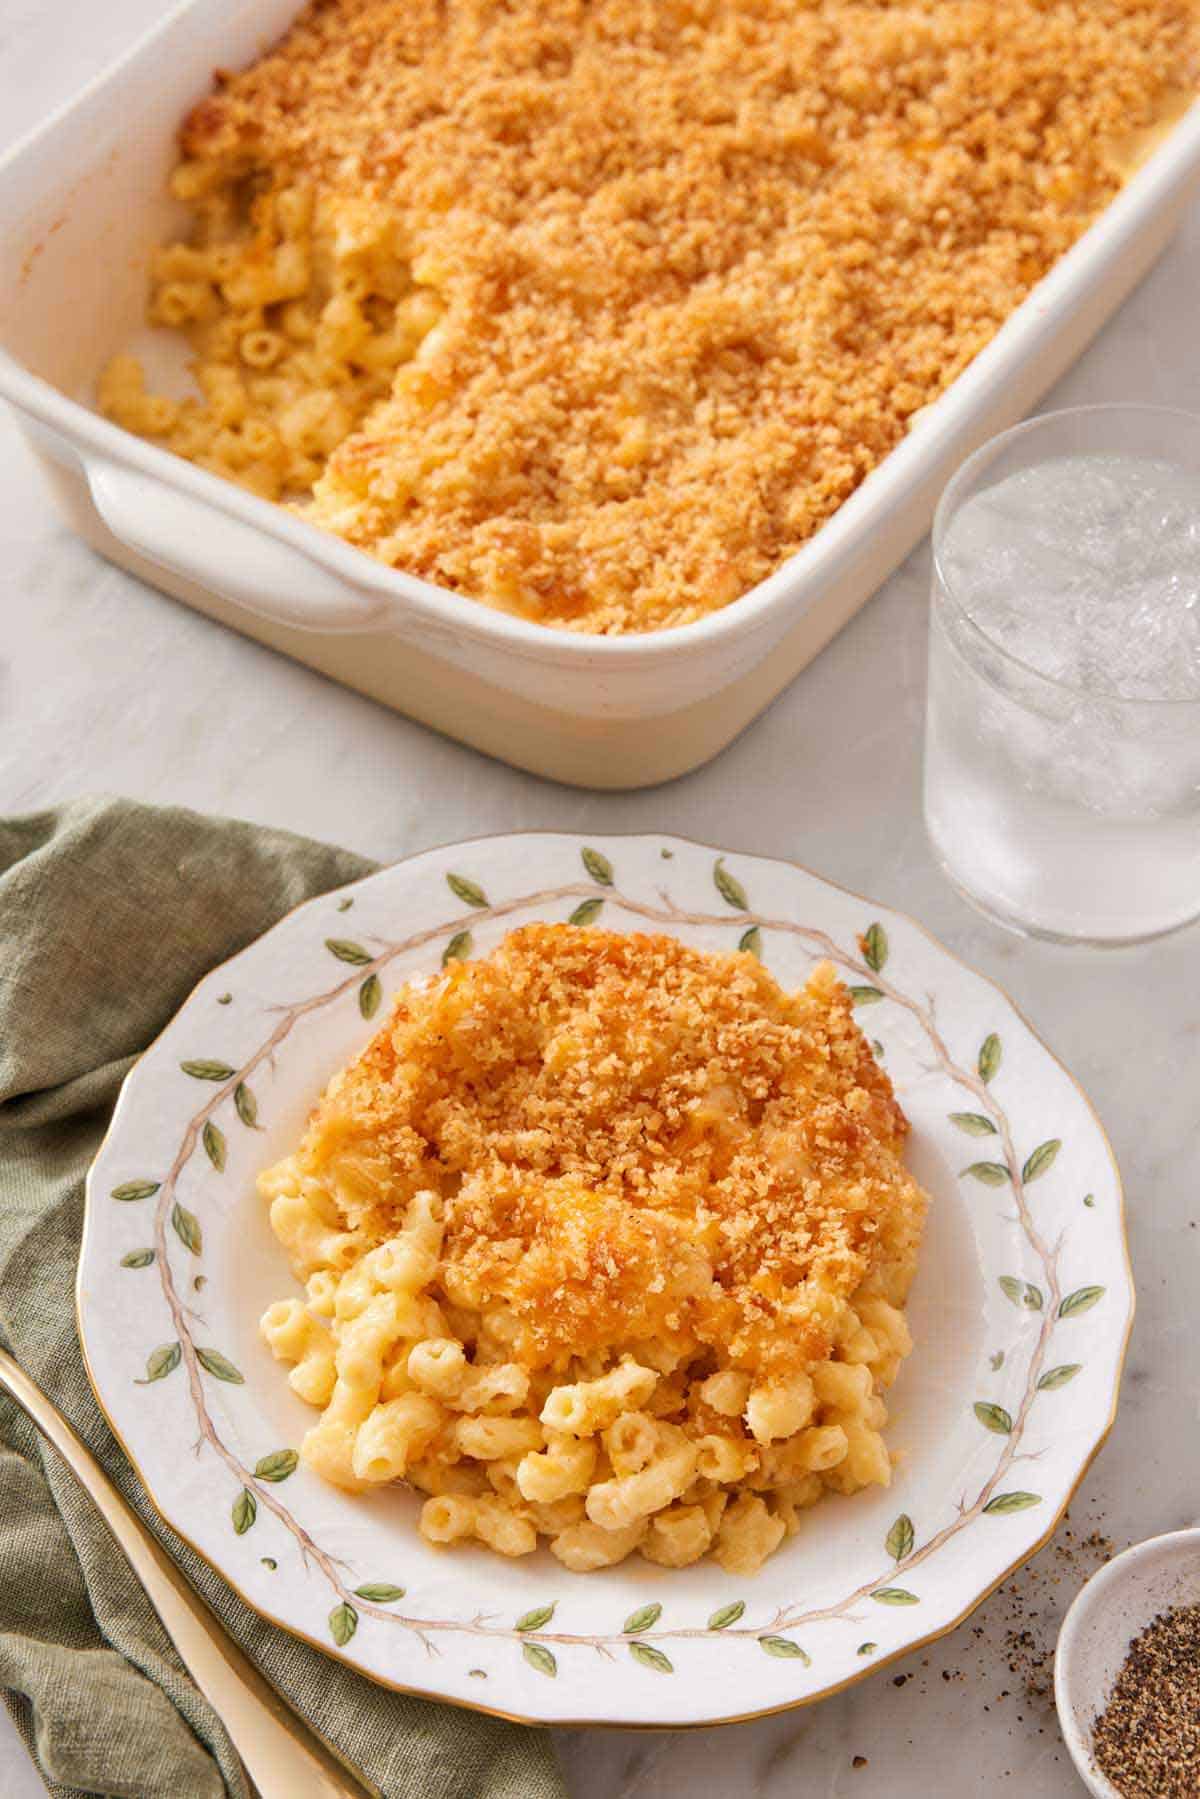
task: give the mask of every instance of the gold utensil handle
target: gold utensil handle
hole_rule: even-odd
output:
[[[378,1790],[349,1771],[249,1662],[127,1504],[63,1416],[9,1355],[0,1349],[0,1387],[10,1395],[55,1448],[90,1495],[142,1583],[153,1606],[186,1667],[219,1716],[248,1773],[264,1799],[381,1799]]]

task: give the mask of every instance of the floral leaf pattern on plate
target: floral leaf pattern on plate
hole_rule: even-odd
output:
[[[447,873],[446,881],[452,893],[466,905],[476,909],[486,909],[489,904],[486,894],[481,886],[473,880],[456,873]]]
[[[1037,1383],[1037,1391],[1054,1391],[1068,1384],[1081,1370],[1082,1364],[1064,1364],[1047,1371],[1040,1376]]]
[[[160,1343],[140,1364],[138,1344],[119,1372],[128,1395],[130,1374],[145,1366],[139,1386],[158,1386],[155,1396],[129,1400],[171,1433],[181,1413],[198,1416],[208,1441],[221,1446],[228,1470],[243,1477],[231,1493],[226,1485],[218,1500],[230,1556],[245,1554],[237,1539],[253,1530],[268,1504],[271,1531],[284,1530],[301,1552],[285,1564],[296,1576],[275,1586],[281,1596],[273,1615],[288,1623],[288,1593],[318,1591],[326,1581],[333,1591],[294,1626],[344,1652],[350,1665],[380,1665],[384,1652],[377,1646],[385,1636],[428,1648],[448,1654],[454,1647],[506,1638],[522,1655],[509,1657],[509,1675],[498,1662],[467,1671],[489,1680],[495,1704],[519,1711],[525,1702],[512,1694],[512,1681],[526,1669],[565,1686],[588,1679],[577,1669],[584,1663],[631,1689],[656,1688],[639,1676],[674,1672],[677,1661],[686,1677],[674,1683],[674,1693],[691,1692],[695,1658],[707,1643],[723,1642],[721,1667],[732,1669],[743,1656],[757,1662],[754,1645],[777,1661],[793,1663],[789,1696],[809,1697],[854,1675],[880,1647],[872,1641],[829,1651],[822,1635],[816,1673],[805,1682],[800,1671],[813,1666],[801,1643],[814,1609],[824,1618],[852,1624],[863,1615],[862,1597],[893,1610],[887,1652],[920,1636],[922,1594],[927,1615],[935,1610],[941,1541],[962,1531],[998,1529],[1006,1517],[1014,1554],[1022,1554],[1047,1517],[1021,1527],[1020,1513],[1040,1507],[1058,1512],[1064,1499],[1053,1468],[1055,1447],[1050,1419],[1063,1416],[1052,1395],[1080,1377],[1084,1364],[1064,1361],[1049,1365],[1058,1323],[1088,1314],[1110,1290],[1110,1305],[1076,1341],[1087,1343],[1091,1378],[1069,1400],[1088,1413],[1109,1390],[1112,1366],[1104,1358],[1123,1319],[1124,1294],[1111,1246],[1120,1233],[1119,1214],[1099,1160],[1067,1092],[1060,1084],[1050,1110],[1049,1087],[1029,1106],[1031,1065],[1051,1063],[1019,1021],[992,996],[987,1011],[955,1011],[953,983],[921,969],[931,965],[930,951],[889,924],[859,903],[848,906],[844,895],[806,914],[810,877],[794,876],[796,901],[790,905],[769,873],[757,876],[753,869],[773,866],[735,858],[736,875],[724,856],[674,850],[660,863],[658,844],[629,839],[630,848],[612,857],[596,845],[559,844],[557,880],[539,867],[528,901],[521,898],[521,858],[490,861],[479,844],[466,853],[473,875],[445,874],[445,862],[432,862],[436,878],[406,904],[374,912],[370,881],[364,885],[357,919],[362,918],[361,938],[324,937],[320,910],[300,909],[313,985],[269,998],[248,981],[220,998],[237,1004],[239,1064],[200,1056],[181,1063],[172,1036],[164,1055],[185,1121],[173,1146],[148,1135],[140,1144],[126,1130],[111,1154],[99,1157],[96,1189],[106,1200],[106,1266],[113,1281],[118,1269],[159,1269],[159,1279],[177,1282],[178,1311],[164,1312],[154,1335],[174,1335],[177,1341]],[[405,1588],[390,1581],[366,1580],[353,1587],[354,1553],[344,1559],[345,1539],[327,1545],[315,1530],[315,1566],[305,1547],[304,1529],[311,1528],[311,1481],[300,1481],[278,1498],[266,1488],[287,1482],[300,1465],[296,1449],[278,1448],[243,1467],[223,1413],[215,1407],[219,1382],[242,1412],[252,1398],[239,1370],[222,1351],[194,1343],[195,1315],[187,1302],[203,1280],[173,1248],[173,1236],[188,1254],[211,1262],[210,1300],[213,1335],[232,1345],[223,1314],[222,1259],[228,1242],[230,1207],[255,1168],[251,1140],[243,1133],[259,1126],[259,1109],[294,1104],[293,1094],[277,1090],[276,1046],[297,1015],[337,1000],[343,1024],[370,1023],[381,1009],[390,969],[399,981],[413,968],[424,975],[474,954],[472,933],[487,928],[489,944],[501,926],[568,915],[582,924],[600,920],[611,929],[669,930],[689,940],[693,924],[707,945],[737,940],[739,950],[768,960],[783,980],[819,956],[835,962],[859,1006],[889,1002],[882,1016],[896,1030],[888,1045],[889,1070],[905,1102],[915,1080],[940,1071],[942,1085],[926,1102],[918,1123],[951,1158],[956,1135],[960,1152],[949,1166],[958,1169],[966,1137],[980,1139],[976,1153],[988,1158],[962,1169],[963,1180],[996,1189],[997,1199],[983,1204],[978,1193],[968,1212],[1009,1244],[1003,1258],[984,1262],[985,1278],[996,1281],[1017,1312],[1039,1318],[1036,1330],[1009,1318],[1014,1347],[982,1356],[995,1372],[1005,1367],[1006,1405],[965,1392],[958,1427],[976,1440],[975,1456],[992,1458],[989,1476],[958,1496],[932,1495],[905,1475],[908,1508],[874,1536],[874,1566],[859,1567],[857,1597],[772,1592],[769,1600],[733,1598],[698,1616],[691,1601],[667,1608],[667,1624],[658,1600],[639,1605],[624,1618],[575,1612],[577,1588],[571,1585],[572,1616],[566,1625],[554,1630],[557,1600],[553,1589],[514,1619],[513,1608],[488,1610],[487,1592],[465,1596],[453,1619],[410,1618],[399,1604]],[[216,996],[203,994],[185,1042],[223,1045]],[[1047,1176],[1060,1158],[1065,1140],[1070,1143],[1072,1181],[1047,1180],[1025,1207],[1024,1188]],[[1040,1457],[1039,1494],[1009,1485],[1019,1463]],[[117,1229],[133,1216],[120,1205],[151,1202],[131,1247],[131,1233]],[[668,1710],[679,1703],[665,1681],[651,1698],[631,1703]],[[405,943],[392,942],[394,920],[411,918],[412,937]],[[1068,1288],[1061,1278],[1059,1242],[1065,1245],[1062,1261],[1085,1285]],[[920,1595],[904,1584],[913,1558],[921,1565]],[[194,1374],[199,1367],[205,1380],[168,1381],[183,1361]],[[264,1030],[257,1049],[245,1036],[261,1009]],[[1038,1124],[1047,1128],[1042,1105],[1061,1134],[1039,1140]],[[275,1558],[250,1554],[251,1570],[276,1566]],[[138,1296],[155,1300],[159,1283],[152,1274]],[[464,923],[447,896],[447,886],[453,899],[477,914]],[[151,1243],[150,1213],[157,1243],[167,1240],[171,1253],[160,1257]],[[207,1166],[228,1180],[198,1187]],[[544,1716],[553,1708],[534,1694],[530,1710]],[[980,1039],[980,1016],[1000,1026]],[[1103,1200],[1102,1209],[1083,1219],[1080,1196],[1086,1209]],[[996,1275],[996,1263],[1029,1272]],[[582,1654],[588,1646],[602,1654],[599,1665]],[[157,1165],[166,1171],[156,1179],[139,1171]],[[614,1708],[597,1698],[601,1716],[614,1716]],[[250,1441],[272,1440],[270,1424]],[[437,905],[440,923],[430,930],[431,905]],[[919,1517],[924,1538],[919,1542],[910,1512]],[[326,921],[337,900],[321,902]],[[747,882],[762,910],[752,909]],[[370,1620],[370,1630],[357,1630],[363,1616]],[[389,1672],[398,1665],[394,1655],[386,1662]],[[981,1514],[991,1517],[993,1525],[979,1524]],[[194,1424],[186,1448],[196,1441]],[[539,1683],[523,1680],[522,1691]],[[721,924],[735,927],[721,935]]]
[[[1043,1142],[1029,1155],[1022,1168],[1022,1179],[1025,1184],[1031,1183],[1047,1172],[1053,1164],[1062,1146],[1061,1139],[1054,1138]]]
[[[601,885],[612,886],[614,881],[614,873],[612,864],[608,858],[596,849],[586,846],[581,852],[581,857],[585,870],[594,881]]]
[[[897,1562],[904,1560],[912,1551],[916,1535],[911,1518],[902,1512],[896,1519],[887,1534],[885,1545],[888,1554]]]
[[[876,973],[880,973],[886,964],[889,953],[889,942],[886,930],[877,920],[871,924],[859,940],[864,961]]]
[[[1000,1435],[1010,1435],[1014,1424],[1011,1417],[1004,1408],[993,1402],[977,1401],[973,1408],[976,1418],[989,1430]]]
[[[203,1126],[202,1137],[203,1148],[214,1169],[219,1173],[225,1170],[227,1155],[227,1146],[224,1134],[212,1120],[208,1119]]]
[[[370,952],[357,942],[349,939],[326,938],[325,947],[337,960],[352,966],[365,966],[372,962],[373,958]]]
[[[529,1610],[516,1620],[515,1629],[521,1633],[543,1629],[552,1619],[555,1611],[555,1603],[552,1602]]]
[[[976,1112],[953,1112],[948,1114],[950,1121],[967,1134],[977,1136],[996,1134],[996,1127],[992,1120],[984,1115]]]
[[[147,1357],[145,1377],[134,1384],[148,1385],[163,1379],[179,1366],[181,1359],[181,1346],[177,1341],[159,1346]]]
[[[1103,1286],[1093,1285],[1080,1288],[1065,1297],[1059,1307],[1059,1317],[1065,1319],[1078,1316],[1088,1311],[1100,1301],[1106,1290]]]
[[[717,858],[713,871],[713,880],[718,892],[728,905],[739,911],[746,911],[750,908],[746,891],[741,882],[725,867],[725,858]]]
[[[120,1184],[111,1190],[111,1198],[122,1203],[137,1202],[154,1196],[159,1190],[160,1182],[145,1180],[134,1180]]]

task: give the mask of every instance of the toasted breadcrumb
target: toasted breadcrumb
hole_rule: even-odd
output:
[[[1114,152],[1200,84],[1200,11],[1195,0],[366,0],[313,0],[280,44],[195,107],[181,134],[185,154],[203,173],[192,190],[261,196],[299,184],[355,231],[374,208],[388,219],[380,251],[406,261],[446,308],[432,339],[332,450],[315,451],[309,516],[392,565],[540,622],[611,634],[688,623],[745,593],[799,548],[900,440],[912,415],[940,394],[1116,192]]]
[[[454,965],[432,986],[403,990],[388,1023],[321,1099],[299,1154],[351,1208],[345,1222],[374,1241],[394,1234],[414,1191],[432,1187],[447,1201],[442,1283],[477,1306],[508,1308],[519,1328],[509,1353],[529,1367],[564,1366],[571,1357],[642,1343],[718,1346],[726,1363],[776,1375],[830,1355],[848,1297],[864,1288],[902,1305],[914,1268],[927,1199],[900,1160],[907,1124],[888,1081],[852,1018],[849,996],[829,964],[817,966],[803,990],[789,996],[750,953],[706,954],[669,938],[538,923],[512,932],[488,959]]]

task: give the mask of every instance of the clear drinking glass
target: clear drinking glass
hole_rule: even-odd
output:
[[[1059,940],[1114,944],[1160,935],[1200,916],[1200,416],[1141,406],[1098,406],[1044,415],[999,436],[969,458],[945,490],[935,520],[925,766],[925,816],[933,847],[948,877],[970,901],[1011,929]]]

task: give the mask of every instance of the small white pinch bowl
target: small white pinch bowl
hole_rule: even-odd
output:
[[[1200,1530],[1199,1526],[1157,1536],[1132,1546],[1103,1567],[1084,1586],[1069,1609],[1060,1630],[1055,1657],[1055,1697],[1062,1734],[1084,1784],[1096,1799],[1121,1799],[1120,1793],[1094,1762],[1094,1726],[1108,1702],[1132,1641],[1163,1611],[1200,1602]]]

